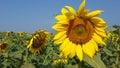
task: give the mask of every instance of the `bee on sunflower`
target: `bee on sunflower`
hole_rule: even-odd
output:
[[[35,32],[31,39],[30,40],[28,46],[27,44],[27,48],[29,48],[32,53],[37,53],[38,52],[39,53],[46,45],[46,43],[49,37],[49,33],[47,31],[43,30],[38,30],[40,31]]]
[[[93,58],[93,57],[98,50],[98,46],[99,44],[103,45],[107,45],[106,44],[103,40],[103,38],[107,37],[106,36],[106,34],[105,30],[107,26],[105,21],[100,17],[97,17],[104,11],[100,10],[96,10],[91,12],[89,12],[90,10],[89,9],[85,9],[85,6],[86,0],[83,0],[83,1],[78,9],[78,12],[77,12],[70,6],[66,6],[61,9],[61,15],[57,15],[54,17],[58,20],[52,28],[56,30],[57,31],[58,31],[55,35],[53,39],[54,39],[54,43],[56,44],[60,44],[61,43],[60,47],[60,51],[61,51],[60,55],[65,57],[66,58],[71,58],[76,55],[77,55],[80,61],[84,60],[83,59],[83,53],[87,54],[89,57]]]

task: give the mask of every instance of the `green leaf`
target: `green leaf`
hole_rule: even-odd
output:
[[[78,67],[77,63],[76,65],[67,64],[69,65],[65,65],[65,68],[78,68]]]
[[[95,58],[91,58],[85,54],[84,55],[83,61],[87,62],[88,64],[95,68],[106,68],[105,64],[103,62],[100,58],[100,54],[99,56],[98,54],[93,57]]]
[[[9,66],[10,66],[11,63],[7,61],[9,60],[5,59],[1,64],[3,64],[3,65],[5,68]]]
[[[117,29],[112,27],[110,30],[112,31],[116,31]]]
[[[110,56],[113,56],[112,52],[109,50],[105,48],[103,49],[106,54]]]
[[[20,67],[22,68],[34,68],[36,67],[32,64],[25,64]]]

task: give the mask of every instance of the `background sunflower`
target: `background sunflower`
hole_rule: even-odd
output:
[[[2,51],[6,51],[5,50],[8,46],[8,42],[0,42],[0,52]]]
[[[30,40],[28,46],[27,44],[27,48],[29,48],[32,53],[36,53],[41,51],[46,45],[46,43],[48,39],[48,34],[50,34],[46,31],[44,30],[40,30],[36,32],[35,32]]]

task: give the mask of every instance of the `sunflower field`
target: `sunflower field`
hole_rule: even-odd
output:
[[[35,35],[34,33],[18,32],[0,32],[0,68],[94,68],[120,68],[120,26],[114,26],[107,30],[107,35],[108,37],[104,39],[106,43],[106,46],[100,46],[98,51],[93,58],[88,57],[90,56],[85,55],[82,57],[84,57],[83,61],[79,61],[79,59],[75,56],[72,58],[68,59],[60,56],[59,53],[60,55],[59,49],[59,45],[55,45],[53,40],[54,34],[50,34],[49,32],[49,40],[48,38],[44,46],[42,46],[39,44],[38,48],[34,47],[32,48],[34,49],[27,48],[30,42],[31,38]],[[34,46],[38,44],[36,43],[32,43]],[[37,32],[41,31],[42,30],[38,30]],[[39,42],[41,42],[40,40]],[[36,51],[37,49],[37,53]],[[36,41],[37,43],[37,40]]]
[[[85,9],[85,6],[86,0],[83,0],[83,1],[80,5],[77,12],[74,8],[70,6],[66,6],[61,9],[61,13],[55,16],[56,21],[52,27],[56,32],[57,33],[52,33],[47,31],[43,29],[35,30],[37,31],[33,33],[21,32],[11,32],[13,31],[5,32],[0,32],[0,68],[120,68],[120,27],[119,25],[107,26],[107,24],[103,18],[98,16],[104,11],[100,10],[95,10],[91,12],[90,13],[90,9]]]

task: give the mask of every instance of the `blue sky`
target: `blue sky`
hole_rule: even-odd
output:
[[[16,32],[21,31],[30,32],[34,32],[40,29],[44,29],[50,32],[51,32],[55,31],[50,27],[54,24],[55,20],[54,16],[58,13],[60,13],[62,7],[69,5],[75,8],[76,11],[83,0],[0,0],[0,32],[7,31],[12,31]],[[99,16],[102,17],[107,22],[108,26],[116,25],[120,25],[120,7],[119,9],[120,4],[120,0],[91,0],[87,0],[86,3],[86,8],[90,8],[91,11],[99,9],[104,10],[104,12]]]

